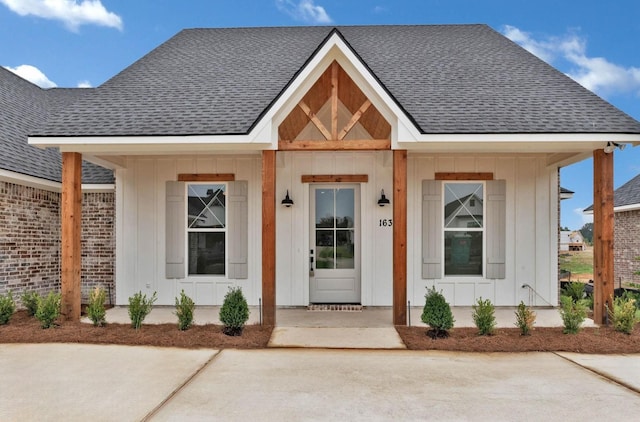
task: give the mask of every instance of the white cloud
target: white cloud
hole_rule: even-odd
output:
[[[634,67],[627,68],[610,62],[606,59],[601,57],[589,57],[586,52],[587,48],[586,40],[575,33],[569,33],[560,37],[554,36],[548,36],[536,40],[530,33],[524,32],[515,27],[506,25],[503,31],[504,35],[543,60],[551,64],[558,59],[566,60],[572,68],[566,74],[588,89],[604,96],[612,94],[634,92],[640,96],[640,68]]]
[[[85,80],[83,81],[78,82],[77,87],[80,88],[92,88],[92,84],[89,81]]]
[[[7,66],[6,69],[42,88],[50,88],[57,87],[57,84],[47,78],[45,74],[37,68],[33,66],[29,65],[20,65],[14,68],[12,68]]]
[[[276,0],[276,6],[282,11],[288,14],[296,20],[314,24],[327,24],[332,23],[332,20],[323,7],[318,5],[315,5],[313,0],[298,0],[297,4],[294,0]]]
[[[33,15],[41,18],[62,21],[71,31],[77,31],[80,26],[90,24],[115,28],[121,30],[123,27],[122,20],[119,16],[112,12],[107,11],[100,0],[0,0],[0,2],[6,6],[12,11],[21,16]]]

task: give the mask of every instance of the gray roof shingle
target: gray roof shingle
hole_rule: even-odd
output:
[[[63,108],[90,91],[82,89],[41,89],[0,66],[0,169],[57,182],[61,182],[61,155],[56,149],[41,149],[27,144],[27,136],[37,131],[40,126],[45,123],[50,115],[55,109]],[[88,162],[83,162],[83,183],[96,184],[113,183],[113,172]]]
[[[614,191],[614,207],[618,207],[634,205],[640,205],[640,174],[625,183]],[[585,211],[593,211],[593,204],[583,210]]]
[[[639,174],[614,191],[614,206],[617,207],[632,205],[640,205],[640,174]]]
[[[183,30],[101,86],[61,110],[47,124],[35,129],[32,136],[124,136],[247,134],[334,30],[338,32],[423,134],[475,133],[640,133],[640,123],[597,96],[486,25],[427,25],[418,26],[275,27],[271,28],[193,29]]]

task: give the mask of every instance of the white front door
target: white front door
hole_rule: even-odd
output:
[[[311,262],[309,298],[311,303],[361,303],[360,258],[360,236],[359,232],[360,222],[359,185],[334,184],[336,185],[311,185],[310,197],[310,252]]]

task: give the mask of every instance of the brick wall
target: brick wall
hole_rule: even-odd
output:
[[[5,294],[10,289],[17,300],[24,290],[46,294],[51,291],[60,291],[60,193],[0,181],[0,294]],[[82,291],[84,299],[93,286],[99,285],[111,290],[111,297],[115,299],[114,276],[115,254],[114,193],[84,193],[83,198],[82,265]]]
[[[83,200],[82,237],[82,256],[81,277],[83,302],[87,301],[89,291],[97,286],[103,287],[107,292],[107,304],[115,302],[115,216],[114,193],[83,193]]]
[[[618,287],[619,281],[640,283],[640,275],[633,275],[633,272],[640,271],[640,261],[634,259],[640,256],[640,210],[615,212],[614,259],[615,287]]]
[[[60,193],[43,190],[0,181],[0,293],[3,294],[11,290],[15,299],[25,290],[33,290],[42,294],[54,290],[59,290],[60,284],[60,207]]]

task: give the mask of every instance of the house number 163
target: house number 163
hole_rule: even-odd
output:
[[[380,219],[379,222],[379,226],[382,227],[391,227],[392,225],[392,219]]]

